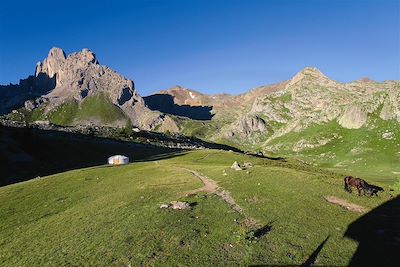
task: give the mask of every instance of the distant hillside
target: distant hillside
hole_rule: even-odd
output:
[[[181,117],[176,119],[182,133],[235,146],[245,150],[260,151],[267,154],[296,156],[317,165],[343,169],[363,175],[385,177],[391,181],[400,175],[400,81],[375,82],[366,78],[353,82],[344,84],[331,80],[315,68],[306,68],[287,81],[276,85],[258,88],[244,94],[236,96],[223,95],[223,97],[209,96],[180,87],[156,93],[173,97],[175,105],[187,105],[187,109],[201,105],[210,108],[213,115],[208,121],[189,120]]]

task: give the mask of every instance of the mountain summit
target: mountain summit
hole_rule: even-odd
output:
[[[102,93],[108,96],[112,103],[128,111],[136,104],[143,105],[143,101],[134,88],[134,83],[108,68],[99,64],[94,53],[87,49],[66,56],[62,49],[58,48],[52,48],[49,52],[48,57],[41,63],[36,64],[35,78],[43,74],[47,76],[51,79],[55,78],[56,86],[46,97],[59,100],[72,99],[80,101],[89,96]]]
[[[45,120],[62,125],[84,125],[91,124],[98,125],[123,126],[128,123],[143,129],[150,130],[157,128],[173,131],[177,130],[176,126],[171,118],[157,111],[151,111],[146,107],[142,98],[138,95],[133,82],[105,66],[100,65],[94,53],[87,49],[68,55],[60,48],[55,47],[50,50],[46,59],[37,63],[34,75],[22,80],[19,85],[4,86],[0,93],[13,96],[3,105],[4,113],[11,111],[10,109],[23,105],[29,112],[27,120]]]

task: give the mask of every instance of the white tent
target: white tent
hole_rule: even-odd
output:
[[[108,158],[108,164],[113,165],[119,165],[128,164],[129,162],[129,158],[125,156],[121,155],[115,155]]]

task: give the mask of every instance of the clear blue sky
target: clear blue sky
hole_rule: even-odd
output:
[[[36,62],[44,59],[52,46],[62,47],[67,54],[87,47],[95,52],[101,64],[106,65],[134,81],[140,94],[144,95],[179,84],[202,92],[211,93],[225,92],[234,94],[242,92],[254,87],[288,79],[305,66],[315,66],[332,79],[342,82],[352,81],[366,76],[378,81],[400,78],[400,0],[318,1],[260,1],[176,0],[154,1],[34,1],[2,0],[0,10],[0,84],[15,83],[33,73]]]

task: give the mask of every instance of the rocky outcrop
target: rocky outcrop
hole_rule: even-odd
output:
[[[363,109],[363,108],[357,105],[350,107],[346,109],[344,113],[338,120],[339,124],[343,127],[349,129],[358,129],[362,127],[367,121],[367,114]]]
[[[266,130],[266,125],[265,121],[261,118],[257,116],[244,116],[240,121],[238,127],[238,131],[246,135],[250,135],[252,133],[257,132],[264,133]]]
[[[383,103],[382,109],[379,115],[380,117],[381,118],[385,120],[394,119],[400,122],[400,83],[388,90],[387,96],[383,102]]]
[[[37,63],[35,71],[35,77],[37,77],[42,73],[46,73],[49,78],[53,78],[57,73],[59,77],[56,77],[56,84],[57,86],[61,85],[61,78],[62,68],[63,64],[66,59],[66,55],[62,49],[58,48],[52,48],[49,52],[48,57],[42,62],[44,63],[39,62]]]
[[[47,99],[45,98],[40,97],[38,98],[33,100],[29,100],[25,101],[24,106],[28,111],[31,111],[37,108],[41,105],[47,102]]]
[[[236,161],[231,165],[231,169],[238,171],[242,170],[241,166],[239,165],[237,161]]]

